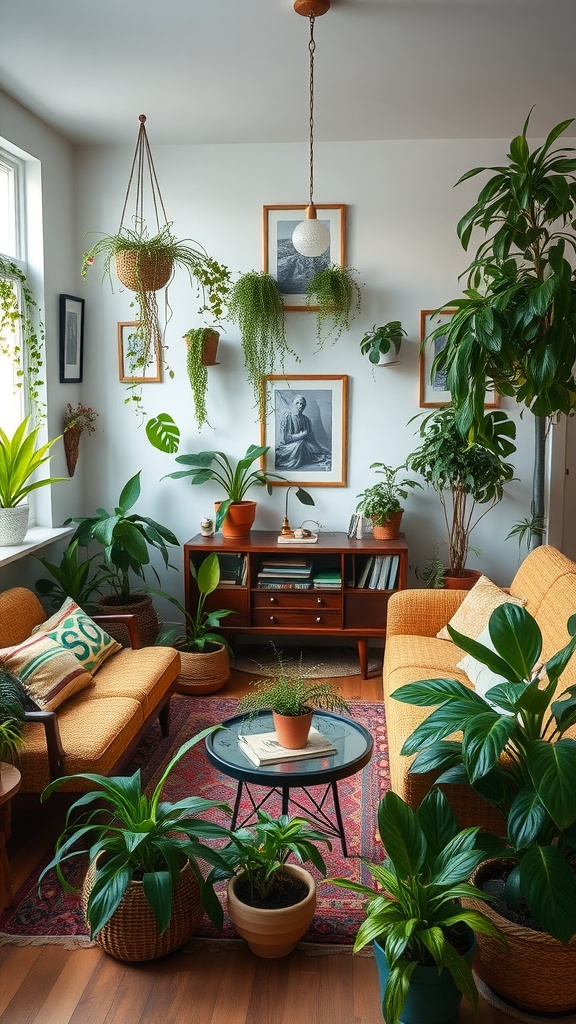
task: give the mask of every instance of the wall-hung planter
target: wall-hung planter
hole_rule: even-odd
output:
[[[379,327],[375,326],[370,331],[366,332],[360,343],[360,348],[363,355],[367,355],[373,366],[385,366],[396,365],[400,363],[399,354],[403,338],[407,335],[400,321],[393,321]]]

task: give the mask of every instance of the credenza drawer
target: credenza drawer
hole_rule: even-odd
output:
[[[326,592],[299,590],[252,590],[252,603],[253,609],[270,608],[282,609],[287,608],[300,610],[305,609],[339,610],[342,606],[342,592]]]
[[[269,608],[265,609],[254,609],[252,617],[252,623],[254,627],[275,629],[276,628],[311,629],[321,630],[325,628],[339,629],[342,625],[342,616],[341,611],[327,611],[320,609],[301,610],[295,609]]]

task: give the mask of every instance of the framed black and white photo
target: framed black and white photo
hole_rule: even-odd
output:
[[[432,374],[432,366],[436,357],[446,344],[446,336],[441,333],[431,340],[429,336],[436,328],[449,323],[452,317],[456,313],[456,309],[445,309],[440,311],[428,310],[421,310],[421,338],[420,363],[419,406],[423,408],[443,407],[451,402],[451,395],[446,386],[446,372]],[[486,391],[485,408],[495,408],[499,406],[500,397],[492,387]]]
[[[318,306],[307,306],[305,299],[306,288],[313,275],[319,270],[331,264],[343,267],[345,263],[345,204],[329,204],[316,207],[318,219],[325,223],[330,233],[330,243],[325,253],[315,257],[305,257],[297,252],[292,243],[292,235],[295,228],[305,218],[306,204],[293,205],[263,206],[263,232],[264,270],[276,280],[284,301],[284,308],[288,310],[316,310]]]
[[[157,346],[149,346],[148,351],[145,350],[146,342],[138,328],[141,325],[137,322],[118,322],[118,344],[119,376],[120,382],[133,383],[149,383],[161,381],[161,373],[160,354]]]
[[[59,341],[60,383],[73,383],[82,382],[83,378],[84,315],[84,308],[85,300],[68,295],[60,294],[59,327],[60,336]]]
[[[346,486],[347,460],[347,375],[268,375],[264,379],[266,415],[261,423],[261,443],[270,447],[262,462],[262,469],[268,473],[276,473],[284,477],[283,481],[270,480],[273,486]]]

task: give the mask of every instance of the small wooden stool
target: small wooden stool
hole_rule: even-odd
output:
[[[19,790],[21,783],[21,776],[16,766],[0,761],[0,911],[9,905],[12,899],[12,891],[10,877],[10,869],[6,846],[6,842],[11,836],[11,799]]]

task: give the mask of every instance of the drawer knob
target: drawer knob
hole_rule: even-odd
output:
[[[274,615],[270,615],[269,617],[269,621],[271,622],[275,622],[275,617]]]
[[[318,605],[322,605],[323,602],[321,597],[318,597],[317,599],[317,603]]]
[[[316,618],[316,622],[319,623],[321,623],[321,616],[317,616]]]
[[[270,602],[271,604],[275,604],[276,602],[276,598],[274,597],[270,597]]]

